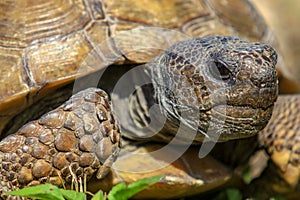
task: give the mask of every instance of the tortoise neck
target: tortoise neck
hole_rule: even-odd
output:
[[[123,136],[137,140],[152,140],[169,142],[173,139],[177,132],[180,119],[168,112],[162,104],[162,102],[165,98],[155,88],[157,84],[153,84],[153,78],[152,73],[149,73],[149,68],[145,66],[137,66],[122,76],[111,95],[113,105],[117,118],[120,123],[123,134]],[[184,142],[184,137],[180,139]]]
[[[151,77],[146,69],[146,65],[140,65],[132,69],[122,76],[118,82],[114,87],[114,89],[111,95],[112,102],[115,112],[117,118],[120,123],[123,134],[123,136],[137,140],[147,140],[152,139],[151,137],[160,131],[161,128],[164,124],[165,120],[159,108],[156,103],[154,95],[154,90]]]
[[[137,88],[135,92],[130,96],[129,101],[129,113],[131,120],[136,127],[143,129],[143,136],[139,139],[144,139],[153,141],[166,142],[170,142],[172,139],[174,143],[179,144],[191,143],[192,141],[189,140],[191,136],[186,135],[189,133],[190,128],[184,125],[181,125],[182,132],[186,134],[182,134],[177,135],[180,122],[179,119],[172,115],[168,114],[168,112],[161,109],[164,109],[162,105],[160,105],[160,98],[156,95],[155,90],[152,84],[148,84],[141,87]],[[175,135],[177,140],[174,140]]]
[[[148,84],[141,87],[137,88],[135,92],[131,95],[129,99],[130,115],[131,116],[134,123],[139,127],[145,127],[150,125],[151,119],[149,111],[152,106],[157,103],[157,102],[154,97],[154,89],[152,84]]]

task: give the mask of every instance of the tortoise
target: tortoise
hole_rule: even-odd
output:
[[[59,103],[55,93],[64,94],[76,77],[82,77],[99,71],[114,64],[118,72],[123,72],[127,65],[136,66],[133,71],[134,79],[146,81],[146,87],[137,88],[131,97],[123,98],[122,87],[119,94],[111,93],[115,117],[111,114],[112,110],[106,93],[102,90],[88,89],[73,96],[71,100],[37,120],[24,125],[18,132],[3,139],[0,145],[1,155],[1,175],[2,192],[26,186],[49,182],[59,185],[70,182],[72,178],[70,170],[74,170],[76,175],[90,178],[97,170],[97,178],[103,179],[102,183],[91,179],[92,187],[108,186],[111,182],[104,181],[111,165],[116,158],[120,147],[120,131],[129,138],[123,144],[132,151],[146,152],[161,148],[160,144],[138,145],[131,140],[145,138],[143,126],[151,130],[158,127],[150,125],[156,120],[150,118],[152,114],[166,108],[166,111],[157,116],[166,116],[167,122],[159,133],[150,138],[156,141],[169,141],[176,137],[178,144],[196,144],[204,140],[223,141],[253,136],[265,127],[270,118],[274,102],[277,97],[277,79],[275,65],[278,56],[271,47],[263,44],[246,42],[237,38],[276,44],[271,32],[262,18],[249,1],[245,0],[218,1],[214,0],[200,1],[91,1],[41,1],[29,1],[3,2],[1,8],[0,47],[3,69],[1,73],[1,128],[2,133],[7,135],[10,124],[17,122],[20,118],[13,118],[19,113],[29,106],[33,104],[29,111],[34,113],[43,111],[36,102],[48,102],[47,98],[53,98]],[[150,190],[142,198],[165,191],[162,197],[171,198],[203,192],[224,184],[231,176],[230,169],[210,156],[198,161],[189,152],[197,152],[192,146],[187,153],[163,172],[168,174],[160,183],[165,185],[154,193]],[[270,134],[273,124],[271,120],[270,128],[265,129],[266,140],[260,139],[261,143],[268,145],[269,153],[275,157],[284,156],[286,163],[280,163],[283,171],[286,167],[298,171],[297,154],[297,140],[293,145],[284,143],[287,139],[297,137],[297,132]],[[214,130],[218,129],[220,137],[215,138],[216,134],[207,135],[206,131],[211,131],[207,120],[214,115],[208,114],[199,116],[207,121],[192,120],[199,115],[186,112],[190,109],[198,112],[208,110],[214,104],[213,100],[232,102],[216,111],[221,113],[225,111],[237,115],[254,116],[258,119],[254,126],[237,124],[223,117],[220,123],[213,123]],[[209,82],[198,76],[191,82],[182,83],[178,81],[193,74],[195,62],[208,62],[211,67],[206,69],[197,67],[196,72],[200,74],[204,73],[214,75],[214,81]],[[162,71],[168,60],[170,67],[179,71],[182,66],[182,73],[174,74],[175,84],[161,87],[167,80]],[[123,167],[138,167],[138,159],[125,155],[132,155],[125,152],[116,163]],[[242,71],[237,82],[234,63],[249,65],[250,69]],[[192,91],[188,89],[179,96],[176,92],[185,87],[203,83],[207,84]],[[291,110],[281,96],[275,108],[279,109]],[[215,100],[212,95],[213,87],[226,89]],[[159,165],[163,163],[163,155],[156,155],[157,163],[147,160],[148,165]],[[115,175],[130,181],[138,176],[129,173]],[[185,160],[191,160],[196,164],[206,166],[196,169],[187,164]],[[183,136],[179,140],[175,134],[180,123]],[[242,83],[245,77],[252,79],[253,83],[250,87]],[[74,89],[81,90],[81,83],[76,78]],[[111,72],[105,83],[113,87]],[[150,109],[151,105],[164,101],[157,109]],[[185,54],[191,46],[195,46],[196,51]],[[212,148],[211,143],[203,143],[203,148]],[[202,122],[202,130],[192,130]],[[297,184],[298,179],[289,182],[293,187]],[[256,108],[262,105],[263,109],[251,111],[251,107]],[[283,175],[288,181],[290,177],[289,171]],[[189,135],[195,133],[196,139],[192,141]],[[190,37],[198,38],[176,43]],[[176,106],[192,102],[191,106]],[[94,116],[86,115],[86,112],[97,114]],[[194,92],[199,99],[191,98]],[[195,56],[204,56],[198,61]],[[279,64],[283,64],[279,53]],[[153,77],[157,77],[156,81],[152,82]],[[122,124],[120,129],[117,120]],[[207,104],[199,104],[200,100]],[[186,114],[184,119],[180,114]],[[229,94],[236,97],[231,99]],[[231,123],[234,127],[227,127]],[[241,108],[235,111],[235,107]]]

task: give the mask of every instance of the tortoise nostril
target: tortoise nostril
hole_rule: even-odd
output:
[[[264,48],[264,53],[262,55],[263,59],[266,61],[274,63],[273,68],[277,63],[277,59],[278,57],[276,52],[271,46],[267,45],[265,45]]]
[[[273,50],[271,54],[271,57],[274,63],[275,66],[277,63],[278,56],[276,52]]]

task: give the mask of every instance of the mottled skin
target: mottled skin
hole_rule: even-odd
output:
[[[160,106],[161,112],[168,117],[164,130],[157,135],[164,135],[166,130],[170,135],[175,133],[172,128],[177,127],[182,122],[189,128],[197,130],[196,142],[201,142],[207,134],[207,124],[211,119],[214,123],[214,128],[222,141],[247,137],[254,135],[264,127],[271,116],[273,105],[277,97],[276,53],[270,46],[258,43],[250,43],[236,38],[221,36],[191,39],[176,44],[165,51],[146,67],[150,72],[154,90],[154,98]],[[119,128],[111,110],[107,95],[102,90],[88,89],[75,95],[67,102],[55,110],[24,126],[15,134],[7,137],[0,144],[0,157],[2,161],[0,167],[2,175],[1,180],[2,187],[1,192],[26,186],[49,182],[61,186],[63,182],[69,185],[72,179],[69,166],[78,177],[90,176],[97,171],[97,178],[102,179],[107,173],[109,168],[116,157],[120,144]],[[188,118],[181,116],[183,112],[189,113]],[[226,119],[222,131],[221,127],[222,119]],[[219,112],[220,107],[226,109],[224,113]],[[197,110],[200,115],[192,115]],[[170,137],[163,136],[167,142]],[[127,105],[131,109],[136,109],[131,105]],[[215,109],[217,114],[213,115]]]

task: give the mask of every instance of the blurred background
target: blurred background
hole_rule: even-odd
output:
[[[289,68],[289,78],[299,82],[300,84],[300,20],[300,0],[252,0],[252,1],[266,19],[267,22],[270,26],[277,38],[283,51],[283,55],[286,63]],[[291,84],[292,88],[291,89],[299,92],[300,87],[296,88],[295,89],[296,85]]]

